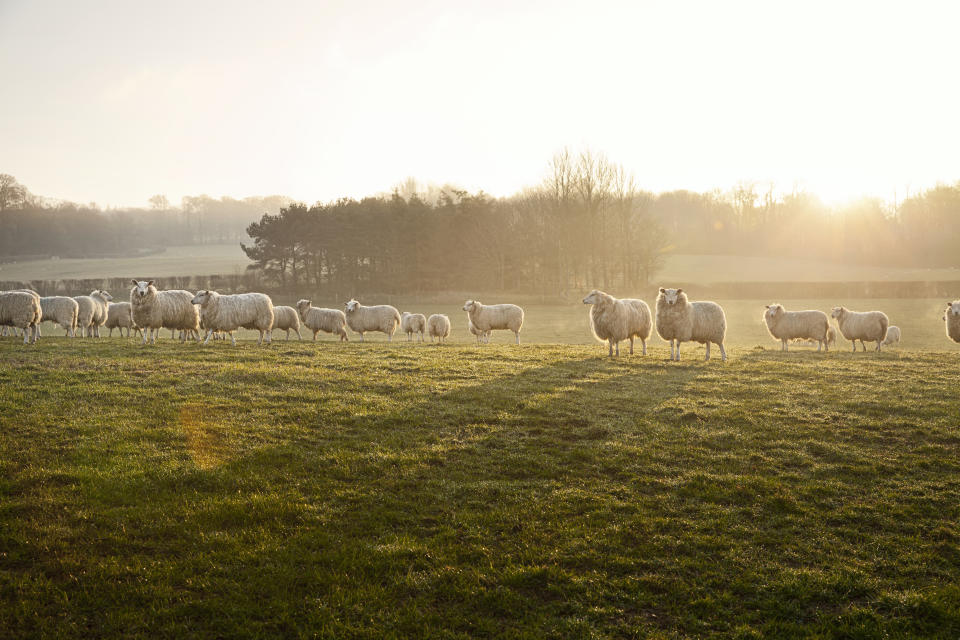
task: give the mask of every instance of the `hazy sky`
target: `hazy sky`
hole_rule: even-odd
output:
[[[540,180],[555,150],[588,146],[633,170],[642,189],[728,189],[740,180],[771,181],[787,191],[796,183],[834,202],[865,193],[890,198],[940,182],[960,181],[959,3],[951,2],[540,2],[373,1],[323,2],[173,2],[0,0],[0,172],[13,174],[36,194],[104,205],[144,205],[151,194],[233,196],[284,194],[310,202],[382,192],[409,176],[504,196]]]

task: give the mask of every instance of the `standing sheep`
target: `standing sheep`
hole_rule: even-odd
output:
[[[648,305],[641,299],[618,299],[600,290],[593,290],[583,299],[583,303],[592,305],[589,316],[591,329],[595,338],[601,342],[608,341],[609,357],[613,356],[616,348],[616,356],[619,357],[619,342],[630,339],[630,355],[634,352],[634,338],[640,338],[643,356],[647,354],[646,343],[652,332],[652,316]]]
[[[510,304],[484,305],[478,301],[467,300],[462,309],[467,312],[471,322],[478,330],[485,332],[485,341],[489,342],[490,330],[509,330],[515,332],[516,344],[520,343],[519,335],[524,319],[524,312],[522,308],[516,305]]]
[[[265,337],[267,345],[271,343],[274,318],[273,305],[270,297],[262,293],[251,293],[223,295],[211,290],[202,290],[192,299],[192,303],[200,306],[207,329],[207,336],[203,344],[206,345],[214,331],[223,331],[230,334],[232,345],[236,345],[233,332],[242,327],[259,330],[258,346],[263,344]]]
[[[35,343],[38,338],[38,329],[42,314],[39,298],[25,292],[17,291],[0,292],[0,325],[9,326],[23,330],[23,343],[27,344],[31,342]]]
[[[72,298],[63,296],[40,297],[40,303],[43,316],[42,320],[58,324],[66,331],[66,335],[72,337],[76,336],[75,328],[76,329],[79,306],[76,300]]]
[[[143,330],[143,344],[154,344],[161,328],[168,328],[172,330],[182,330],[181,341],[185,341],[186,334],[195,335],[199,339],[200,314],[192,302],[193,296],[190,292],[182,290],[158,291],[152,281],[142,281],[132,280],[134,285],[130,293],[132,319],[135,326]]]
[[[947,304],[947,308],[943,317],[947,337],[955,342],[960,343],[960,299]]]
[[[680,361],[680,343],[687,341],[695,341],[706,345],[705,361],[710,359],[710,342],[719,345],[723,362],[727,359],[724,346],[726,323],[725,315],[722,308],[716,303],[708,301],[690,302],[682,289],[670,289],[660,288],[656,304],[656,312],[657,330],[660,336],[671,343],[671,360]],[[676,341],[676,352],[674,355],[674,341]]]
[[[113,297],[109,293],[103,290],[93,290],[89,296],[94,303],[94,311],[91,320],[90,328],[94,337],[100,338],[100,327],[104,325],[107,319],[108,306]]]
[[[112,329],[117,328],[121,337],[124,336],[124,329],[126,329],[126,337],[130,337],[131,329],[139,331],[133,320],[131,302],[120,302],[118,303],[110,303],[107,309],[107,318],[104,327],[109,330],[109,337],[112,337]]]
[[[476,328],[471,319],[468,312],[467,317],[467,324],[469,332],[476,337],[477,344],[480,344],[481,342],[489,337],[489,331],[482,331]]]
[[[414,334],[419,334],[419,341],[424,342],[424,333],[426,329],[427,320],[424,314],[416,314],[404,311],[401,315],[401,331],[408,335],[408,341],[412,340]]]
[[[297,309],[304,325],[313,332],[313,340],[316,341],[317,333],[322,331],[340,336],[340,341],[349,341],[345,330],[346,320],[344,312],[338,309],[311,307],[311,300],[302,299],[297,302]]]
[[[274,322],[271,330],[286,330],[286,340],[289,340],[291,330],[295,331],[299,340],[303,339],[300,333],[300,319],[296,310],[289,306],[273,306],[274,316]]]
[[[451,331],[451,324],[448,316],[441,314],[432,314],[427,321],[429,335],[432,343],[435,336],[439,342],[445,342]]]
[[[901,329],[897,326],[893,325],[888,327],[885,338],[882,343],[885,346],[894,345],[899,344],[901,337]]]
[[[877,345],[875,350],[880,352],[882,342],[885,337],[889,324],[889,320],[885,313],[879,311],[859,312],[851,311],[842,306],[832,308],[831,317],[836,319],[838,327],[844,338],[852,342],[854,353],[856,349],[856,340],[860,340],[863,351],[867,351],[863,341],[876,341]]]
[[[388,341],[392,341],[392,337],[401,322],[401,316],[397,309],[389,305],[363,306],[357,300],[353,299],[345,304],[345,314],[347,323],[353,331],[360,334],[360,340],[364,342],[364,333],[370,331],[379,331],[388,335]]]
[[[789,340],[814,340],[818,346],[818,353],[823,348],[828,351],[828,343],[829,321],[827,316],[824,312],[817,310],[795,311],[786,311],[782,304],[774,304],[766,305],[764,317],[768,330],[773,337],[781,341],[781,351],[788,351]]]

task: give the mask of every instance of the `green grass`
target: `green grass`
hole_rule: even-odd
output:
[[[648,356],[607,360],[598,345],[449,345],[290,343],[265,348],[163,344],[144,348],[121,340],[79,341],[51,338],[27,348],[7,338],[0,346],[0,637],[504,637],[955,638],[960,636],[960,355],[954,352],[793,353],[733,347],[730,361],[668,363],[659,341]]]

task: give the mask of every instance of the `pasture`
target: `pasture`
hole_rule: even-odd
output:
[[[152,348],[125,339],[73,340],[46,337],[33,347],[0,338],[0,634],[4,637],[453,637],[846,637],[957,638],[960,634],[960,357],[934,320],[928,333],[891,313],[908,346],[887,353],[780,353],[759,324],[760,309],[730,307],[731,361],[703,363],[689,344],[682,363],[668,363],[666,344],[655,337],[650,355],[607,359],[599,344],[468,345],[462,312],[450,311],[459,345],[279,342],[269,348],[181,345],[166,339]],[[586,341],[586,306],[570,310],[528,308],[527,341]]]

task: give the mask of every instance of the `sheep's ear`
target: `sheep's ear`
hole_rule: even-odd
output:
[[[131,280],[132,284],[137,285],[138,283],[138,281],[134,279]]]
[[[660,293],[665,293],[665,288],[661,287],[659,290]]]
[[[152,281],[148,281],[147,286],[152,286],[154,283],[154,281],[150,280]]]
[[[765,308],[770,309],[771,305],[765,305]]]
[[[678,288],[677,290],[677,294],[683,293],[683,289],[682,288]]]

